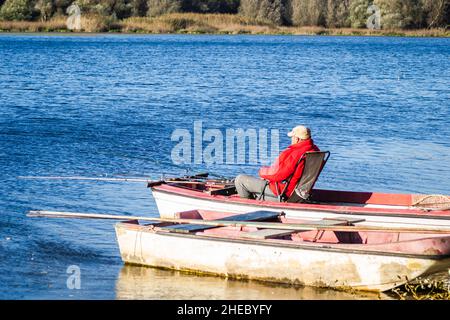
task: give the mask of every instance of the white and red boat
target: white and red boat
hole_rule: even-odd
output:
[[[385,291],[417,278],[445,270],[450,266],[450,233],[390,230],[376,231],[372,228],[360,226],[364,221],[357,219],[328,219],[312,221],[290,218],[273,211],[260,211],[236,215],[215,211],[195,210],[177,213],[179,223],[188,218],[190,224],[181,224],[170,222],[153,222],[140,224],[135,221],[116,223],[116,233],[122,259],[127,263],[205,273],[240,279],[250,279],[281,283],[338,288],[352,288],[362,290]],[[172,190],[166,185],[163,190]]]
[[[313,189],[311,201],[304,203],[297,203],[241,199],[233,190],[232,184],[214,180],[185,180],[180,179],[149,184],[161,217],[170,218],[177,217],[177,212],[196,209],[203,210],[213,210],[234,213],[242,213],[259,210],[267,210],[283,212],[289,217],[313,220],[342,218],[349,219],[357,217],[364,220],[363,225],[400,227],[421,226],[450,229],[450,197],[412,194],[399,194],[368,192],[357,192]]]

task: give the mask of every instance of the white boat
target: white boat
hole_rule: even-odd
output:
[[[341,232],[320,229],[320,222],[317,230],[280,230],[266,229],[252,225],[246,227],[238,226],[204,226],[195,224],[179,225],[158,222],[141,225],[134,221],[115,224],[116,233],[122,259],[127,263],[224,276],[229,278],[246,279],[302,285],[375,291],[385,291],[403,284],[409,280],[444,270],[450,266],[450,234],[429,234],[394,232],[367,232],[363,231]],[[254,214],[234,215],[227,213],[195,210],[176,214],[180,219],[217,220],[230,220],[235,222],[239,218]],[[279,225],[290,227],[294,224],[301,226],[306,222],[286,217],[281,217],[275,212],[259,212],[254,213],[262,215],[263,220],[277,220]],[[349,221],[337,220],[322,220],[321,223],[330,226],[348,225]],[[254,216],[250,219],[238,221],[255,221]]]
[[[229,185],[206,181],[169,181],[169,182],[149,184],[160,215],[165,218],[176,218],[178,212],[198,209],[203,210],[213,210],[234,213],[242,213],[259,210],[268,210],[282,212],[291,217],[312,220],[343,218],[351,219],[357,217],[365,220],[362,225],[401,227],[417,226],[441,228],[450,228],[450,210],[446,201],[450,201],[450,197],[444,196],[435,196],[408,194],[397,194],[366,192],[357,192],[313,189],[312,194],[313,202],[298,203],[267,201],[244,199],[238,197]],[[439,206],[439,201],[444,201],[444,206]]]

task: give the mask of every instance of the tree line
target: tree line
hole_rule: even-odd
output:
[[[373,4],[380,10],[382,28],[398,28],[402,29],[448,27],[450,19],[450,0],[76,0],[83,14],[92,14],[122,19],[130,17],[154,17],[169,13],[183,12],[206,13],[239,14],[263,22],[268,22],[277,25],[306,26],[320,26],[334,28],[350,27],[357,28],[365,28],[368,17],[372,14],[368,9]],[[0,20],[38,20],[45,21],[57,16],[65,15],[67,8],[72,4],[74,0],[0,0]]]

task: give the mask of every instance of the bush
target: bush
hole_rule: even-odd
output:
[[[300,26],[326,26],[326,16],[327,0],[290,0],[290,4],[291,20],[293,25]]]
[[[131,16],[137,17],[141,17],[146,16],[146,15],[148,11],[147,1],[145,0],[131,0],[130,5],[131,3]]]
[[[110,10],[110,15],[114,16],[119,19],[124,19],[130,17],[132,13],[132,4],[127,0],[110,0],[110,6],[111,12]]]
[[[283,24],[283,13],[284,9],[283,5],[282,0],[264,0],[266,1],[262,1],[259,10],[258,14],[257,19],[262,20],[268,20],[277,25],[279,25]]]
[[[386,29],[393,28],[412,28],[421,26],[422,22],[423,13],[421,7],[421,0],[374,0],[374,4],[380,8],[381,12],[381,24],[382,28]]]
[[[225,13],[234,14],[238,12],[239,5],[240,1],[238,0],[184,0],[182,4],[182,11],[185,12],[208,13]]]
[[[181,8],[181,0],[148,0],[147,2],[148,10],[147,15],[151,17],[159,16],[164,14],[180,12]]]
[[[350,14],[349,18],[351,27],[356,28],[365,28],[367,25],[367,20],[369,16],[368,12],[367,11],[369,7],[372,3],[372,1],[368,0],[352,0],[350,4]]]
[[[450,2],[447,0],[422,0],[422,8],[424,15],[424,25],[430,28],[443,27],[447,27],[450,23]]]
[[[58,16],[62,16],[66,15],[66,11],[69,6],[73,3],[73,0],[54,0],[52,1],[53,3],[55,12],[54,15]],[[82,13],[84,12],[83,9],[80,4],[80,0],[77,0],[77,2],[80,7],[82,11]]]
[[[259,8],[259,0],[241,0],[240,6],[239,9],[239,13],[244,16],[247,17],[255,19],[257,15]]]
[[[82,14],[94,15],[98,15],[106,17],[111,17],[114,19],[124,19],[130,17],[132,13],[133,8],[133,4],[128,0],[78,0],[76,1],[80,8]],[[69,4],[70,4],[73,0]]]
[[[286,20],[285,15],[286,5],[285,1],[281,0],[241,0],[241,4],[239,10],[240,14],[246,17],[254,19],[261,21],[269,21],[272,23],[279,25],[283,24]]]
[[[31,9],[31,5],[30,0],[6,0],[3,5],[0,9],[0,19],[9,21],[16,20],[31,20],[33,17],[33,10]]]
[[[350,0],[328,0],[326,21],[327,27],[333,28],[348,27],[350,26]]]
[[[49,20],[52,15],[54,11],[53,1],[51,0],[38,0],[36,3],[34,8],[39,12],[41,20],[44,21],[45,21]]]

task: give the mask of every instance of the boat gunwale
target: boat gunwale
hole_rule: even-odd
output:
[[[136,224],[135,221],[123,221],[115,224],[116,227],[138,232],[143,232],[166,236],[171,236],[185,238],[190,238],[196,240],[201,240],[227,242],[255,245],[260,245],[274,247],[278,247],[302,250],[322,251],[338,253],[357,254],[363,255],[392,256],[425,260],[441,261],[450,258],[450,253],[438,255],[434,254],[430,255],[424,254],[417,254],[397,252],[392,252],[362,249],[358,250],[350,248],[338,248],[329,246],[334,244],[328,244],[318,245],[306,244],[302,242],[298,243],[287,243],[266,241],[268,239],[243,239],[235,237],[211,236],[212,235],[199,234],[179,233],[167,231],[161,231],[147,225]],[[450,236],[442,237],[445,238],[450,238]],[[429,238],[421,238],[424,239],[431,239]]]
[[[339,206],[323,204],[291,203],[279,203],[267,201],[262,201],[247,199],[232,199],[226,196],[216,195],[212,196],[204,193],[201,191],[169,185],[161,185],[151,187],[152,192],[157,192],[176,195],[181,197],[198,199],[203,201],[229,203],[243,206],[272,208],[280,210],[286,209],[297,210],[305,210],[340,214],[357,215],[363,215],[384,216],[397,217],[416,218],[431,219],[450,220],[450,215],[447,211],[437,210],[428,211],[421,209],[387,209],[377,208],[359,207]],[[166,189],[168,186],[169,190]],[[252,203],[248,202],[255,201]],[[431,212],[434,214],[429,214]]]

